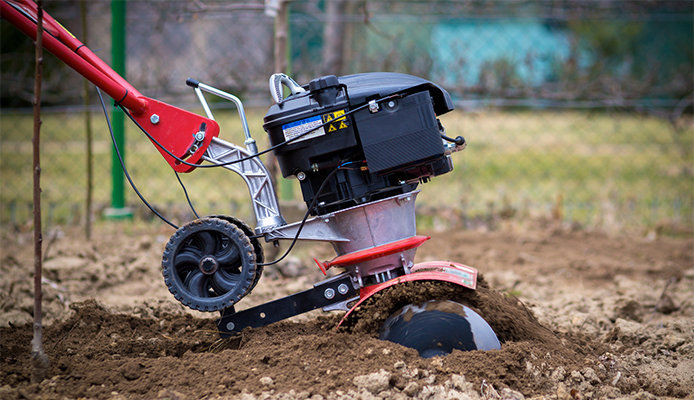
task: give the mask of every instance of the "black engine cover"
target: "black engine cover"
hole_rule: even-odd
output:
[[[312,129],[316,129],[295,141],[279,148],[275,152],[284,177],[295,175],[303,177],[301,184],[304,200],[309,204],[313,201],[319,186],[330,172],[343,163],[349,168],[339,170],[319,195],[318,207],[311,212],[319,214],[394,195],[416,189],[418,181],[448,172],[453,168],[449,158],[445,155],[438,122],[436,117],[453,109],[449,94],[442,88],[426,80],[406,74],[377,72],[352,75],[342,77],[328,76],[313,80],[305,88],[307,92],[289,96],[280,104],[273,105],[265,116],[263,125],[273,146],[282,143]],[[378,100],[395,94],[399,96],[379,102],[377,111],[367,107],[350,114],[346,114],[372,100]]]

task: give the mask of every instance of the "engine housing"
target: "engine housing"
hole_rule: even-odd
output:
[[[437,85],[418,77],[396,73],[375,72],[338,77],[331,75],[315,79],[305,86],[306,92],[293,94],[271,107],[264,119],[264,126],[272,145],[277,145],[313,129],[314,131],[274,151],[284,177],[295,176],[299,178],[304,200],[309,206],[314,199],[321,183],[338,166],[343,165],[318,196],[317,206],[311,213],[321,214],[412,191],[419,183],[452,170],[452,163],[445,151],[441,137],[442,126],[436,117],[454,109],[449,94]],[[377,106],[364,107],[358,111],[348,114],[352,110],[365,105],[371,101],[379,102]]]

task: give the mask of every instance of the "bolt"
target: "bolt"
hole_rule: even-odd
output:
[[[375,113],[379,111],[379,107],[377,102],[375,100],[371,100],[368,104],[369,106],[369,110],[371,113]]]
[[[348,286],[345,284],[343,283],[338,286],[338,292],[343,295],[347,293],[348,291]]]
[[[306,174],[302,171],[301,171],[296,174],[296,175],[299,181],[303,181],[306,177]]]
[[[235,328],[235,324],[232,322],[228,322],[226,325],[227,330],[231,331]]]
[[[150,117],[150,122],[155,125],[159,123],[160,119],[160,117],[156,114],[152,114]]]
[[[334,298],[335,294],[335,293],[334,289],[331,288],[327,288],[324,292],[324,296],[326,299],[330,299]]]
[[[388,105],[389,108],[391,108],[395,107],[396,103],[395,102],[391,100],[392,101],[389,101],[387,105]]]
[[[200,132],[197,132],[193,135],[195,140],[198,141],[203,141],[205,137],[205,133],[202,131],[198,131]]]

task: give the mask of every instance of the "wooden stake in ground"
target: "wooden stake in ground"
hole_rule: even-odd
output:
[[[274,65],[276,73],[288,73],[287,57],[288,25],[288,7],[287,0],[278,0],[278,9],[275,17],[274,34]],[[276,191],[280,191],[277,180],[279,173],[279,167],[274,152],[269,152],[266,158],[266,164],[271,182]],[[268,260],[273,260],[279,255],[280,247],[273,246],[266,249],[266,256]]]
[[[85,78],[83,89],[83,95],[85,110],[84,116],[85,120],[86,146],[86,197],[85,220],[85,235],[87,240],[91,240],[91,233],[92,223],[91,219],[92,215],[93,175],[93,144],[92,146],[93,138],[92,131],[91,116],[88,108],[90,104],[90,98],[89,94],[90,84]],[[88,43],[87,7],[87,0],[80,1],[80,12],[82,28],[82,37],[84,44]]]
[[[33,151],[33,207],[34,229],[34,313],[33,334],[31,355],[34,362],[37,380],[39,380],[48,364],[48,359],[44,351],[42,333],[42,242],[41,208],[40,167],[40,129],[41,125],[40,112],[42,69],[43,64],[42,53],[43,17],[42,0],[37,1],[38,9],[35,61],[34,110]]]

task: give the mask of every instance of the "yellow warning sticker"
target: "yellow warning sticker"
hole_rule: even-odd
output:
[[[349,121],[344,115],[347,110],[338,110],[330,113],[324,114],[322,116],[323,123],[332,122],[325,126],[326,131],[329,133],[335,132],[339,130],[347,129],[349,126]]]

